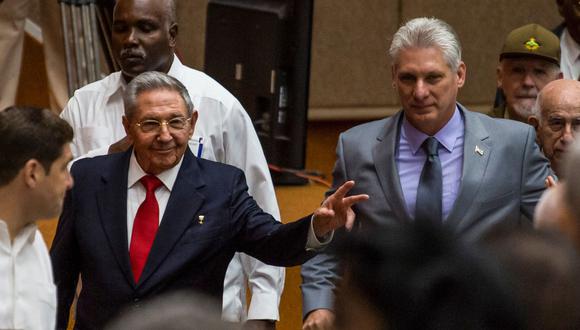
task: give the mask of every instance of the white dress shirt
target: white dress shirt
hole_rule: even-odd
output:
[[[128,174],[127,197],[127,220],[128,248],[129,250],[132,234],[133,225],[139,206],[142,204],[146,197],[146,189],[140,182],[141,178],[147,175],[138,163],[134,153],[133,153],[130,159]],[[183,156],[177,165],[155,176],[164,184],[155,190],[155,195],[159,208],[159,225],[160,223],[166,208],[172,189],[177,177],[183,158]]]
[[[569,33],[567,28],[565,28],[562,33],[560,38],[561,56],[560,68],[562,72],[565,79],[569,79],[578,80],[580,76],[580,45],[573,39]]]
[[[20,329],[43,330],[55,328],[57,299],[50,259],[45,243],[35,225],[28,225],[11,241],[6,223],[0,219],[0,329]]]
[[[280,215],[271,178],[263,152],[250,118],[236,98],[213,79],[202,72],[186,67],[175,57],[168,74],[176,78],[185,85],[199,114],[193,136],[188,143],[192,151],[197,156],[202,140],[201,157],[235,166],[244,171],[249,188],[249,192],[261,208],[279,220]],[[116,72],[103,79],[88,85],[76,91],[60,115],[73,127],[75,134],[71,148],[76,158],[85,155],[89,157],[106,154],[110,145],[126,136],[121,119],[124,113],[122,97],[126,84],[120,72]],[[237,253],[229,265],[224,282],[223,311],[223,318],[230,321],[242,321],[246,319],[279,319],[278,305],[284,286],[285,269],[264,264],[257,260],[246,255]],[[246,315],[246,276],[252,293],[251,303]]]

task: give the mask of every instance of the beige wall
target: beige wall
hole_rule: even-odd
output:
[[[333,118],[367,118],[380,117],[397,109],[397,100],[390,85],[390,65],[386,53],[392,36],[398,27],[408,19],[421,16],[431,16],[443,19],[455,28],[463,44],[464,58],[468,68],[467,84],[460,93],[460,101],[477,109],[485,109],[492,101],[495,89],[495,70],[498,54],[505,36],[513,28],[533,21],[549,28],[556,26],[560,20],[554,0],[531,0],[523,1],[487,0],[480,1],[460,0],[315,0],[314,24],[313,28],[310,103],[310,119]],[[203,58],[206,0],[178,0],[180,31],[178,45],[186,63],[197,68],[203,68]]]

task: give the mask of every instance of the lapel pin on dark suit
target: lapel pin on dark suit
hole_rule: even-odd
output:
[[[475,153],[479,155],[479,156],[483,156],[484,154],[484,150],[483,150],[478,146],[476,144],[475,149]]]
[[[199,224],[203,224],[204,222],[205,216],[203,215],[199,215],[198,218],[198,222]]]

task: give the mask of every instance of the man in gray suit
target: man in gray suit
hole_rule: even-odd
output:
[[[337,147],[337,159],[333,174],[333,188],[348,180],[356,180],[357,186],[351,193],[356,194],[363,191],[370,196],[369,201],[356,207],[357,222],[364,230],[379,224],[392,225],[415,221],[436,222],[448,227],[465,239],[475,240],[497,226],[511,227],[531,223],[534,208],[545,187],[544,182],[552,172],[535,142],[535,132],[531,126],[513,121],[491,118],[485,115],[471,112],[456,102],[458,90],[465,84],[466,66],[462,61],[460,44],[453,29],[443,21],[431,18],[418,18],[410,21],[400,28],[394,36],[389,52],[392,59],[392,72],[393,86],[398,93],[403,109],[394,116],[355,127],[341,134]],[[337,276],[336,261],[332,255],[322,254],[302,266],[303,285],[304,329],[323,329],[331,326],[334,282]]]

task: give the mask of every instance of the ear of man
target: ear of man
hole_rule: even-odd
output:
[[[129,120],[126,116],[122,116],[122,122],[126,135],[129,136],[130,132],[130,125]]]
[[[21,170],[19,176],[22,176],[23,181],[25,185],[29,188],[35,188],[39,185],[41,181],[47,174],[42,164],[38,160],[34,159],[29,159],[25,164]]]
[[[174,22],[170,25],[169,32],[170,37],[169,39],[171,48],[175,49],[178,32],[178,24]]]
[[[467,68],[464,62],[462,61],[461,61],[458,67],[457,72],[457,84],[458,88],[462,88],[464,86],[466,79]]]
[[[532,126],[533,126],[536,132],[536,135],[538,135],[539,125],[539,119],[534,115],[532,115],[528,117],[528,123]]]
[[[497,87],[501,89],[502,87],[502,77],[503,73],[502,69],[501,64],[499,64],[496,69],[496,75]]]
[[[198,112],[194,110],[191,116],[189,132],[189,137],[190,139],[193,135],[195,127],[198,117]]]
[[[542,136],[540,133],[540,121],[538,117],[534,115],[530,115],[528,118],[528,124],[529,124],[534,127],[536,134],[536,142],[540,148],[541,150],[542,146]]]

